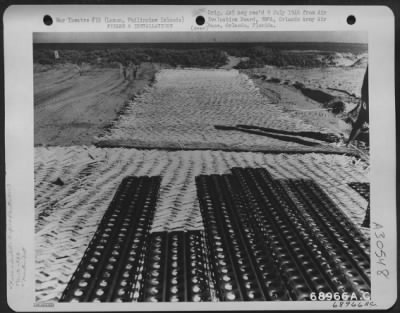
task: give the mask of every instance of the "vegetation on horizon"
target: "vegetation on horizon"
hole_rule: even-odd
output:
[[[367,46],[359,44],[319,43],[283,43],[235,44],[188,44],[165,45],[147,44],[121,44],[117,45],[93,44],[38,44],[34,46],[34,62],[44,65],[51,65],[59,63],[67,63],[80,64],[84,63],[108,66],[117,63],[125,65],[130,63],[137,64],[148,62],[168,64],[173,67],[184,67],[217,68],[227,63],[228,55],[243,58],[235,68],[239,69],[256,68],[264,67],[265,65],[284,66],[315,67],[335,66],[334,61],[335,53],[351,53],[358,55],[367,51]],[[54,51],[58,52],[59,58],[56,59]]]
[[[51,49],[40,49],[34,49],[34,62],[44,65],[51,65],[59,63],[64,63],[83,64],[81,63],[108,65],[118,63],[125,65],[130,63],[139,64],[145,62],[149,62],[169,64],[174,67],[178,66],[187,67],[218,67],[224,65],[227,61],[227,56],[223,51],[215,49],[176,50],[170,49],[154,49],[150,48],[144,49],[137,48],[133,49],[123,49],[119,48],[98,50],[57,50],[59,57],[55,59],[55,50]]]

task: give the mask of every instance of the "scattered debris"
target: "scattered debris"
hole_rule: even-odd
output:
[[[335,98],[335,99],[328,103],[327,103],[326,107],[327,106],[333,114],[339,114],[344,112],[346,108],[346,104],[342,101]]]
[[[321,90],[309,88],[300,88],[301,92],[306,96],[312,99],[313,100],[323,104],[326,103],[327,103],[335,99],[335,97]]]
[[[60,178],[59,177],[54,181],[52,181],[52,184],[59,185],[57,186],[62,186],[64,185],[64,181]]]
[[[273,77],[270,78],[266,80],[267,82],[276,83],[280,83],[281,81],[281,79]]]

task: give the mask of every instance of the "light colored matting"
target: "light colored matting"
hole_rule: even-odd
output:
[[[231,130],[216,130],[213,125],[224,125],[233,126],[239,124],[268,127],[279,130],[306,131],[333,133],[339,136],[340,128],[331,125],[326,128],[315,125],[311,122],[305,122],[301,116],[295,116],[286,110],[282,104],[277,104],[269,97],[263,95],[248,76],[236,70],[167,69],[157,73],[155,83],[128,105],[124,113],[115,121],[110,130],[97,139],[96,145],[104,147],[139,147],[177,149],[214,149],[258,151],[337,151],[346,150],[335,145],[311,139],[306,140],[319,146],[312,147],[293,141],[281,140],[267,136],[252,134]],[[321,110],[317,105],[314,109]]]
[[[112,148],[103,149],[91,147],[58,147],[50,148],[36,147],[35,153],[36,279],[36,295],[38,301],[58,300],[80,260],[115,192],[123,177],[130,175],[136,176],[155,175],[163,176],[152,231],[161,231],[203,229],[203,225],[196,193],[195,176],[202,174],[219,174],[228,173],[232,167],[264,167],[277,179],[296,178],[314,179],[332,199],[356,225],[360,225],[364,218],[367,201],[347,184],[351,182],[368,182],[369,165],[350,156],[311,153],[305,154],[269,154],[246,152],[198,151],[167,151]]]

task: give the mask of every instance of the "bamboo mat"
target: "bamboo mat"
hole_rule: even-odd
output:
[[[193,69],[175,70],[161,70],[156,76],[156,82],[144,92],[129,103],[127,108],[119,119],[115,121],[109,130],[96,139],[96,145],[101,147],[166,148],[205,149],[246,150],[256,149],[262,151],[309,151],[322,150],[334,151],[338,146],[309,139],[313,142],[318,143],[318,147],[311,147],[291,141],[286,141],[264,136],[234,131],[223,131],[215,129],[214,125],[232,125],[240,124],[260,126],[281,130],[327,132],[334,132],[338,135],[336,130],[322,128],[289,113],[279,104],[262,95],[251,79],[236,70],[211,70]]]
[[[122,149],[103,149],[92,147],[56,147],[54,148],[35,148],[35,160],[36,270],[36,295],[38,300],[43,301],[57,300],[72,275],[123,177],[130,175],[142,176],[147,175],[161,175],[162,181],[152,231],[161,231],[203,229],[202,221],[195,189],[195,176],[202,174],[219,174],[228,173],[232,167],[265,167],[276,179],[299,178],[306,178],[315,180],[352,221],[358,225],[362,223],[367,203],[357,192],[346,184],[350,182],[368,182],[368,164],[348,156],[310,153],[306,154],[269,154],[246,152],[198,151],[169,151]]]

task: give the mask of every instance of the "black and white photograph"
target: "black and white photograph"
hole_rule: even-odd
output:
[[[36,303],[69,302],[183,302],[369,300],[371,296],[370,227],[370,161],[369,140],[368,33],[359,31],[283,31],[279,32],[246,32],[198,33],[193,41],[193,33],[57,33],[33,33],[35,245],[35,299]]]

